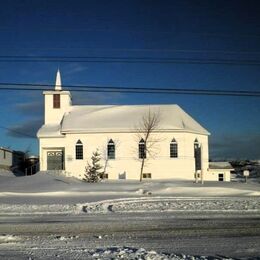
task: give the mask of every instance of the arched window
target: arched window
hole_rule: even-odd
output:
[[[173,138],[170,144],[170,158],[177,158],[178,156],[178,145],[175,139]]]
[[[201,148],[197,138],[196,138],[194,142],[194,150],[195,166],[195,170],[198,171],[196,170],[201,170]]]
[[[82,160],[83,158],[83,145],[81,141],[79,140],[78,140],[75,147],[75,156],[76,160]]]
[[[195,151],[199,149],[199,143],[197,137],[194,142],[194,158],[195,156]]]
[[[146,147],[144,139],[142,138],[139,143],[139,158],[141,159],[145,159],[146,157]]]
[[[107,158],[110,159],[115,159],[115,145],[112,139],[110,139],[107,145]]]

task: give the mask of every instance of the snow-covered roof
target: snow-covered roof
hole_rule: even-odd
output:
[[[225,162],[226,161],[222,162],[209,162],[209,168],[212,169],[233,169],[233,168],[229,162]]]
[[[108,105],[104,106],[74,106],[71,111],[64,116],[61,130],[63,133],[74,132],[90,132],[123,131],[133,131],[138,124],[142,121],[142,117],[150,111],[152,113],[158,113],[160,118],[159,129],[164,130],[182,130],[203,134],[209,134],[207,130],[205,129],[186,113],[177,105]]]
[[[87,105],[85,106],[72,106],[70,111],[65,114],[60,126],[60,133],[64,133],[113,132],[127,132],[134,131],[145,115],[149,112],[159,114],[160,121],[158,129],[162,131],[182,131],[200,134],[209,135],[209,132],[204,128],[182,109],[177,105]],[[56,135],[57,133],[59,125],[53,126],[44,125],[38,133],[38,137]],[[56,133],[51,133],[53,129]]]
[[[63,135],[61,135],[60,128],[61,130],[61,125],[59,124],[48,124],[44,125],[38,130],[37,135],[39,137],[63,137]]]
[[[10,149],[9,148],[1,147],[0,147],[0,150],[6,151],[12,153],[14,151]]]

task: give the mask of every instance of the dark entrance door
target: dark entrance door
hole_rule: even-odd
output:
[[[64,165],[63,155],[63,151],[48,151],[47,154],[47,170],[62,170],[64,169],[63,165]]]

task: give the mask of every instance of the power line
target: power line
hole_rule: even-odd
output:
[[[167,88],[155,88],[149,87],[145,88],[141,87],[124,87],[102,86],[75,85],[63,85],[63,90],[69,90],[79,92],[85,92],[108,93],[131,93],[154,94],[176,94],[197,95],[220,96],[233,96],[256,97],[260,97],[260,92],[258,91],[232,90],[222,90],[212,89],[214,90],[206,89],[189,89]],[[5,91],[9,90],[22,91],[48,91],[53,90],[48,87],[53,87],[53,85],[47,84],[18,83],[0,83],[0,90]],[[12,87],[5,87],[10,86]]]
[[[260,91],[256,91],[238,90],[234,90],[214,89],[190,89],[170,88],[164,88],[146,87],[148,88],[142,87],[126,87],[106,86],[85,85],[62,85],[63,88],[69,88],[73,91],[72,87],[73,88],[81,88],[86,89],[84,88],[95,89],[109,89],[130,90],[144,90],[165,91],[178,91],[191,92],[195,91],[204,92],[212,92],[231,93],[250,93],[248,94],[255,93],[260,94]],[[3,86],[32,86],[49,87],[53,87],[53,84],[44,84],[24,83],[14,83],[0,82],[0,87]],[[50,90],[48,89],[42,89],[45,90]]]
[[[19,48],[15,47],[12,46],[12,51],[27,50],[56,50],[54,51],[61,50],[75,50],[96,51],[103,51],[107,52],[109,51],[113,52],[117,51],[130,52],[167,52],[182,53],[186,53],[209,54],[231,54],[229,55],[236,54],[243,54],[243,55],[247,54],[252,55],[252,54],[256,55],[260,55],[260,51],[237,50],[237,51],[233,50],[229,50],[211,49],[202,50],[194,49],[187,49],[161,48],[96,48],[82,47],[80,46],[72,47],[30,47],[20,46]]]
[[[57,27],[53,27],[51,24],[49,27],[41,28],[37,27],[33,27],[27,28],[27,32],[81,32],[92,32],[117,33],[121,32],[122,33],[126,32],[128,34],[144,34],[142,33],[149,34],[168,34],[172,35],[177,33],[173,30],[166,30],[168,31],[162,30],[158,31],[150,30],[133,30],[121,31],[106,28],[102,29],[79,28],[71,28]],[[200,32],[182,31],[181,34],[186,35],[196,35],[207,36],[228,37],[252,37],[259,38],[260,34],[254,33],[237,33],[209,32]],[[0,31],[4,31],[10,32],[8,31],[13,30],[13,27],[7,26],[0,26]]]
[[[37,139],[37,137],[32,135],[30,135],[26,133],[19,131],[9,128],[5,127],[0,125],[0,128],[13,132],[19,135],[31,138]]]
[[[167,58],[145,57],[129,57],[121,56],[123,57],[107,56],[36,56],[28,55],[30,56],[18,55],[14,56],[8,55],[0,55],[0,62],[53,62],[68,63],[72,62],[83,63],[150,63],[173,64],[204,64],[227,65],[241,65],[260,66],[260,60],[252,59],[197,59],[191,58],[187,59],[183,58]]]

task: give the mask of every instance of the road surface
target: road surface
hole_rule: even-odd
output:
[[[249,215],[238,216],[234,214],[224,215],[213,213],[207,215],[201,214],[177,213],[167,213],[116,214],[83,214],[72,216],[51,215],[49,216],[20,217],[14,216],[0,218],[0,259],[86,259],[84,252],[96,248],[119,247],[143,248],[161,253],[170,253],[190,255],[199,255],[219,257],[229,257],[242,259],[253,258],[257,259],[260,255],[260,219],[259,215],[247,214]]]

